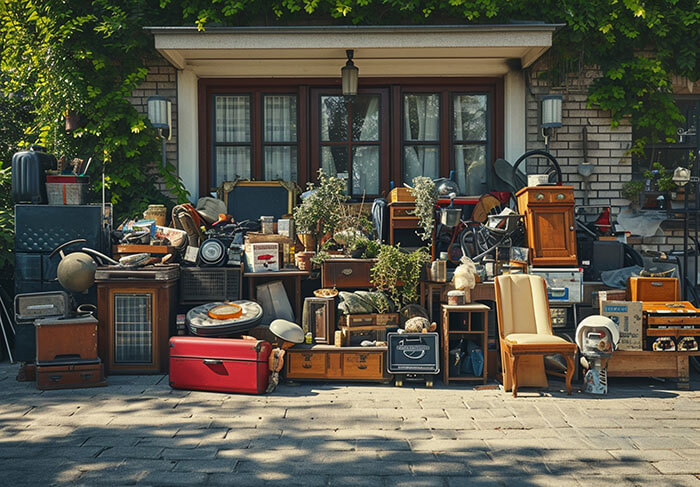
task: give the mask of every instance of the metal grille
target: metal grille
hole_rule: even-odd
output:
[[[115,363],[152,363],[153,328],[152,315],[152,294],[114,294],[114,349]]]
[[[180,303],[202,303],[216,301],[236,300],[241,299],[241,271],[240,267],[227,267],[223,268],[182,268],[180,279]]]

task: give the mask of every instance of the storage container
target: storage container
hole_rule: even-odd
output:
[[[172,337],[170,341],[170,387],[184,389],[255,394],[262,394],[267,388],[270,374],[268,362],[272,347],[269,342],[253,340],[192,337]]]
[[[416,202],[415,197],[411,193],[409,189],[404,187],[396,187],[390,191],[389,196],[389,203],[400,202]]]
[[[104,367],[99,359],[77,363],[71,363],[41,366],[36,366],[36,384],[38,389],[43,390],[70,389],[78,388],[101,387],[107,385],[104,374]]]
[[[531,268],[530,273],[544,278],[546,282],[548,299],[550,303],[569,304],[581,303],[583,296],[583,270],[579,268]]]
[[[60,175],[56,176],[46,176],[46,187],[48,203],[52,205],[83,205],[87,203],[90,186],[89,184],[90,180],[88,176],[65,176]]]
[[[645,301],[668,302],[680,300],[680,289],[679,280],[675,278],[639,277],[629,277],[627,284],[627,296],[630,301]]]
[[[16,203],[46,204],[48,200],[45,183],[45,174],[47,170],[56,169],[57,165],[56,158],[52,155],[46,153],[43,147],[37,146],[33,146],[27,151],[23,151],[15,153],[12,158],[12,199]]]
[[[439,343],[439,333],[387,333],[388,358],[387,367],[388,373],[399,374],[438,374],[440,370]]]
[[[261,225],[261,230],[263,234],[273,234],[274,232],[273,227],[274,229],[274,217],[272,216],[262,216],[260,217]]]
[[[14,300],[15,312],[15,318],[17,322],[33,322],[35,319],[53,317],[67,317],[72,311],[72,305],[70,296],[65,291],[55,291],[51,292],[29,293],[16,295]]]
[[[97,337],[98,321],[91,315],[72,318],[54,319],[48,318],[35,320],[36,338],[36,365],[46,365],[50,362],[58,360],[64,361],[69,360],[94,360],[98,358],[97,347]]]

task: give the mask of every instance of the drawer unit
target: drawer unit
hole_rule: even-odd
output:
[[[340,320],[341,326],[351,327],[374,326],[385,326],[383,327],[399,326],[399,313],[370,313],[368,314],[360,314],[342,315]]]
[[[386,374],[386,347],[380,347],[365,348],[361,347],[346,347],[340,348],[323,345],[300,345],[287,350],[285,361],[285,371],[288,379],[302,380],[306,379],[323,380],[378,381],[387,381],[391,378]]]
[[[629,277],[627,284],[627,295],[629,300],[634,301],[671,302],[680,300],[680,289],[679,280],[675,278],[639,277]]]
[[[377,261],[374,259],[349,259],[328,259],[322,263],[321,271],[322,287],[327,288],[368,288],[372,287],[371,280],[371,269]]]

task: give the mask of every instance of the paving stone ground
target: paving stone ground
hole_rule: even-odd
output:
[[[544,393],[525,391],[516,399],[499,390],[476,390],[470,386],[442,387],[329,384],[282,385],[273,395],[251,396],[171,390],[165,376],[112,376],[106,388],[40,392],[30,383],[16,383],[17,366],[0,363],[0,486],[98,485],[213,486],[281,485],[286,486],[426,486],[459,487],[476,485],[539,486],[700,486],[700,381],[691,381],[691,391],[677,391],[674,384],[647,379],[611,380],[611,394],[601,397],[562,393],[563,384],[555,383]]]

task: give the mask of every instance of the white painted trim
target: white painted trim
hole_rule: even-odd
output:
[[[514,163],[518,157],[524,153],[526,149],[526,135],[527,131],[526,116],[526,88],[525,79],[522,71],[510,71],[504,78],[504,156],[507,161]]]
[[[178,72],[177,81],[178,113],[178,173],[190,195],[190,200],[195,203],[199,196],[198,138],[198,115],[197,76],[191,70],[183,70]]]

